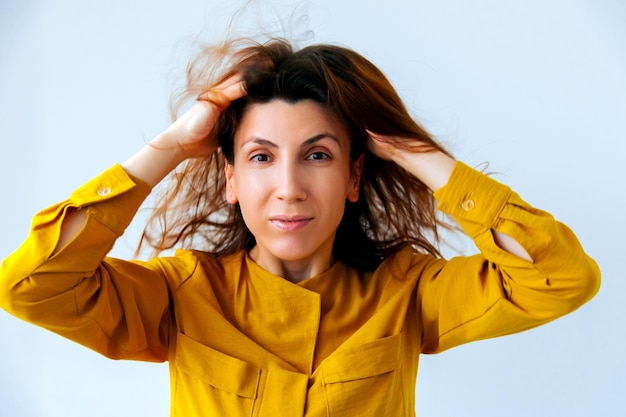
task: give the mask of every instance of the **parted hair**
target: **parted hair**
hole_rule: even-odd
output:
[[[418,179],[394,163],[377,157],[367,149],[368,131],[388,137],[399,147],[415,152],[446,151],[409,113],[405,105],[385,75],[365,57],[351,49],[328,44],[315,44],[297,50],[285,39],[275,38],[262,44],[247,39],[229,40],[218,45],[204,46],[188,67],[186,85],[183,92],[172,99],[172,113],[174,118],[184,103],[190,100],[210,100],[211,88],[235,74],[241,74],[247,92],[245,96],[231,103],[219,117],[210,135],[219,140],[220,148],[208,157],[188,160],[172,173],[158,197],[141,239],[138,252],[143,244],[152,247],[156,253],[179,246],[203,251],[218,256],[251,249],[256,243],[255,238],[246,226],[238,204],[232,205],[225,200],[225,161],[234,164],[234,137],[246,109],[251,104],[282,100],[293,103],[303,100],[312,100],[329,110],[343,122],[350,140],[350,158],[352,163],[365,154],[358,202],[346,202],[344,214],[336,233],[333,249],[333,258],[361,270],[374,270],[385,257],[409,244],[419,251],[439,256],[439,230],[445,224],[438,215],[432,192]]]

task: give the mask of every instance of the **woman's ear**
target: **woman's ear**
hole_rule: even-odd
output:
[[[364,154],[361,154],[359,158],[355,161],[352,167],[352,176],[349,191],[348,189],[347,199],[351,202],[355,202],[359,200],[360,183],[364,162]]]
[[[236,204],[238,202],[238,198],[235,189],[233,175],[233,166],[229,164],[229,162],[225,160],[225,164],[224,171],[226,180],[225,191],[225,197],[228,203],[232,204]]]

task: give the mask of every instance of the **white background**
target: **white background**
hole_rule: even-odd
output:
[[[417,391],[417,416],[626,416],[624,389],[626,370],[626,278],[624,274],[625,198],[626,84],[626,5],[622,0],[475,0],[417,0],[322,0],[305,2],[256,2],[265,12],[269,3],[275,10],[265,15],[291,17],[281,33],[310,42],[342,43],[366,55],[388,75],[414,114],[460,158],[473,166],[489,160],[491,170],[533,204],[547,210],[571,226],[603,270],[603,286],[598,296],[578,311],[549,325],[518,335],[463,346],[440,355],[422,356]],[[237,3],[230,0],[124,1],[0,0],[0,259],[5,257],[24,240],[34,212],[69,195],[72,190],[113,163],[122,162],[168,124],[167,100],[193,51],[189,46],[193,39],[214,40],[222,33]],[[53,416],[167,416],[169,402],[167,365],[112,361],[0,311],[0,417]],[[119,257],[130,257],[142,219],[141,215],[113,252]],[[256,10],[253,6],[238,22],[252,28]]]

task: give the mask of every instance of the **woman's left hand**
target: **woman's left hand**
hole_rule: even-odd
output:
[[[456,162],[453,158],[435,148],[425,144],[421,144],[416,141],[376,134],[368,131],[369,136],[368,147],[369,151],[376,156],[384,160],[392,161],[400,166],[415,176],[433,191],[435,191],[442,187],[447,183]],[[398,143],[411,144],[414,143],[413,149],[408,149],[408,146],[401,147],[394,144]]]
[[[391,142],[394,140],[390,137],[389,137],[373,133],[374,132],[367,131],[368,135],[369,135],[368,146],[369,151],[373,153],[376,156],[384,160],[388,160],[393,161],[393,156],[400,152]]]

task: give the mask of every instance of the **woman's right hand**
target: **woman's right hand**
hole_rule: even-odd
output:
[[[154,186],[179,164],[187,159],[208,156],[217,149],[219,145],[216,138],[210,138],[210,134],[221,112],[229,106],[231,102],[246,94],[244,84],[239,75],[234,75],[199,97],[197,102],[170,126],[147,145],[123,164],[124,169],[130,174],[152,186]]]
[[[234,75],[211,89],[199,97],[196,103],[179,118],[159,137],[155,138],[154,146],[176,148],[184,159],[209,156],[219,145],[214,137],[210,140],[209,136],[221,112],[229,106],[231,102],[245,95],[246,93],[244,84],[239,75]]]

